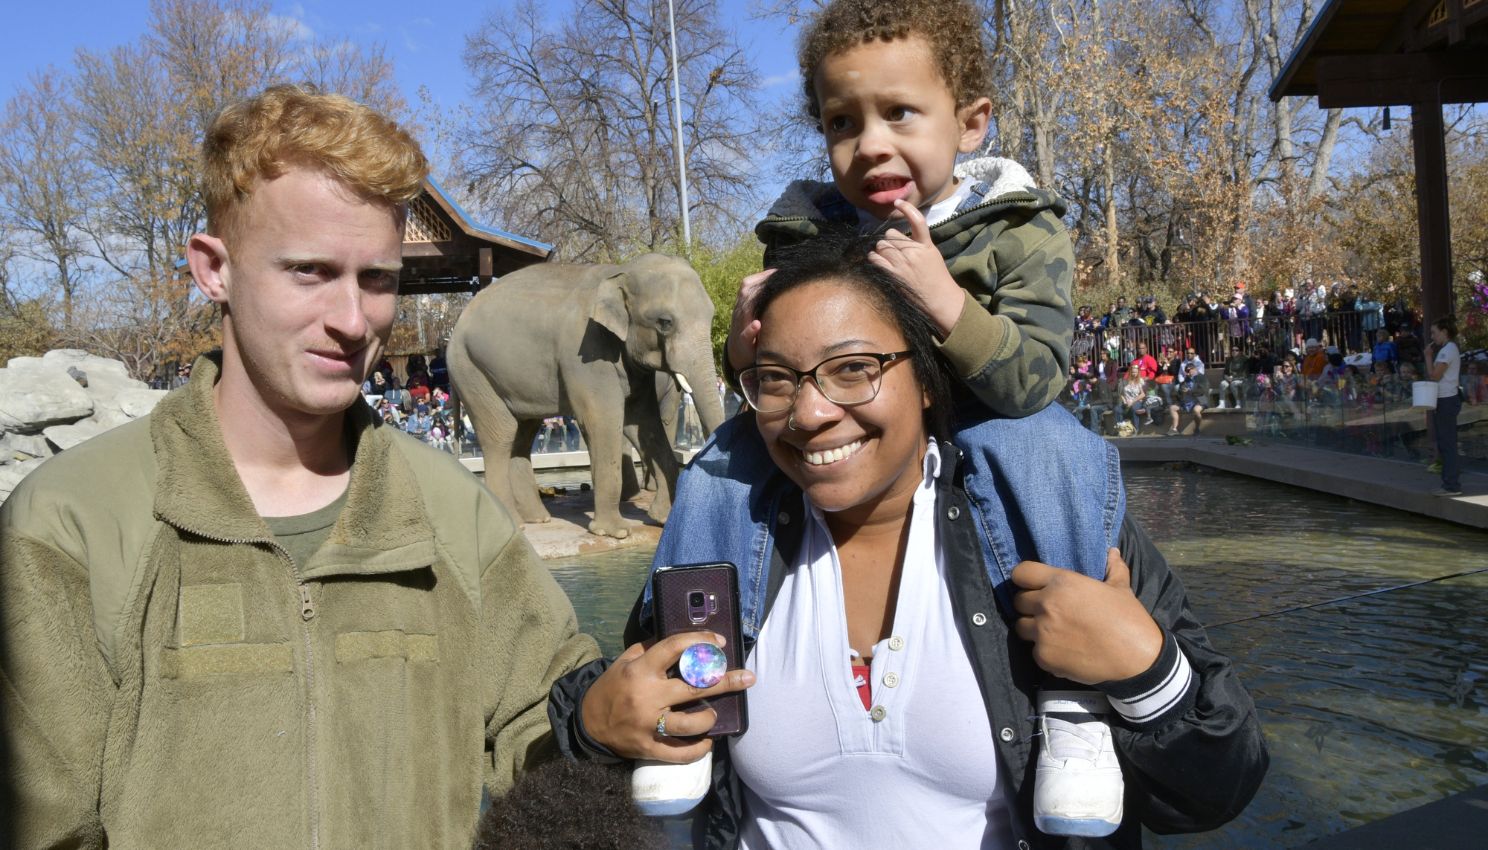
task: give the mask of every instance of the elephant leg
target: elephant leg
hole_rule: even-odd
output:
[[[622,456],[621,471],[621,488],[620,497],[621,501],[630,501],[635,499],[645,490],[654,488],[650,474],[649,466],[643,464],[644,481],[638,479],[631,456],[627,454]],[[644,458],[637,428],[628,423],[624,429],[626,444],[635,449],[635,458]]]
[[[672,495],[675,491],[679,470],[679,465],[663,423],[658,419],[643,419],[637,425],[641,447],[641,455],[650,477],[655,483],[655,493],[647,514],[655,521],[664,523],[669,515]]]
[[[470,407],[485,462],[484,483],[503,505],[515,521],[522,517],[512,490],[510,470],[513,461],[514,443],[518,423],[504,403],[486,386],[481,386],[477,404],[471,403]],[[475,393],[466,396],[469,403]]]
[[[588,529],[593,534],[623,539],[630,535],[630,523],[621,516],[619,509],[621,486],[621,468],[626,459],[622,451],[623,445],[622,422],[618,421],[624,410],[618,404],[608,417],[595,415],[591,411],[580,412],[579,417],[589,453],[594,496],[594,516]],[[596,426],[588,423],[601,423]]]
[[[530,455],[533,441],[542,426],[542,420],[525,420],[517,422],[511,460],[508,467],[510,486],[516,508],[523,522],[534,523],[548,522],[551,517],[541,500]]]
[[[657,395],[636,392],[629,398],[626,409],[626,433],[637,445],[640,457],[655,491],[648,514],[655,521],[664,522],[669,512],[672,493],[675,489],[678,467],[663,413],[666,408],[662,407]],[[675,412],[678,397],[673,395],[667,405]]]

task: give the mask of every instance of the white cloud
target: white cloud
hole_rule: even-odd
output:
[[[784,85],[789,85],[793,87],[799,85],[800,79],[800,75],[798,70],[793,70],[786,73],[771,75],[764,77],[761,81],[760,85],[762,89],[769,89]]]
[[[267,18],[270,25],[282,28],[295,41],[307,42],[315,39],[315,31],[302,19],[303,9],[296,6],[290,15],[269,14]]]

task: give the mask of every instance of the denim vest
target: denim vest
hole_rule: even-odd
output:
[[[964,452],[965,482],[987,570],[1005,614],[1011,614],[1010,572],[1022,560],[1033,560],[1103,579],[1108,547],[1115,546],[1124,515],[1125,499],[1118,452],[1102,438],[1088,432],[1063,406],[1051,405],[1027,418],[988,418],[980,408],[953,432],[954,443]],[[676,496],[652,566],[728,561],[739,568],[741,625],[746,640],[752,643],[763,624],[773,543],[784,498],[801,498],[800,490],[774,465],[750,416],[740,415],[722,425],[680,476]],[[650,619],[650,583],[643,591],[642,620]]]

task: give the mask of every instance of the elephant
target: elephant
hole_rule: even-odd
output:
[[[508,274],[475,296],[457,321],[447,349],[448,369],[459,400],[467,406],[486,456],[486,485],[521,522],[546,522],[550,517],[539,496],[530,458],[531,444],[545,417],[560,414],[577,417],[589,449],[595,504],[590,533],[619,538],[629,536],[629,525],[620,515],[623,448],[628,439],[638,445],[658,488],[649,515],[664,522],[676,484],[678,462],[663,428],[658,399],[658,373],[699,390],[695,399],[704,429],[710,434],[723,420],[711,343],[713,305],[694,270],[683,259],[647,253],[620,265],[543,263]]]

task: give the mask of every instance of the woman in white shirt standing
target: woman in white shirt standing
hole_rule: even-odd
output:
[[[939,356],[930,321],[908,285],[869,260],[870,242],[848,243],[823,235],[781,252],[753,304],[761,322],[755,364],[738,375],[753,417],[727,426],[756,430],[771,467],[740,471],[754,483],[784,480],[766,553],[741,567],[740,587],[762,614],[756,634],[744,633],[745,667],[704,691],[666,674],[698,633],[656,639],[643,603],[632,612],[625,652],[558,680],[549,710],[561,751],[580,757],[692,762],[714,748],[693,822],[695,847],[710,850],[829,848],[1138,848],[1143,827],[1164,832],[1210,830],[1238,813],[1257,788],[1267,760],[1252,704],[1228,660],[1210,645],[1164,559],[1132,517],[1125,516],[1104,582],[1017,556],[1007,533],[1009,577],[999,576],[977,530],[1015,508],[1012,496],[991,495],[974,506],[966,489],[964,457],[949,438],[953,377]],[[1039,782],[1090,761],[1070,783],[1098,800],[1118,755],[1123,778],[1111,836],[1067,839],[1040,833]],[[1079,425],[1053,406],[1022,421],[1017,438],[1042,430],[1040,450],[1009,453],[997,473],[1006,485],[1048,456],[1074,455]],[[1110,731],[1077,733],[1037,694],[1046,672],[1102,690],[1087,708],[1110,717]],[[713,711],[677,712],[675,705],[748,687],[749,729],[735,738],[697,739],[713,724]],[[702,538],[724,532],[712,514],[695,510],[693,522],[674,513],[667,533]],[[1060,473],[1038,480],[1051,495],[1090,481]],[[689,501],[716,495],[704,478],[678,487]]]
[[[1455,318],[1449,315],[1434,321],[1430,330],[1431,342],[1426,351],[1429,364],[1428,373],[1437,383],[1437,404],[1433,419],[1433,435],[1442,466],[1442,485],[1431,492],[1434,496],[1460,496],[1460,462],[1457,449],[1457,420],[1461,410],[1462,400],[1459,390],[1461,359],[1460,349],[1455,341],[1457,330]]]

